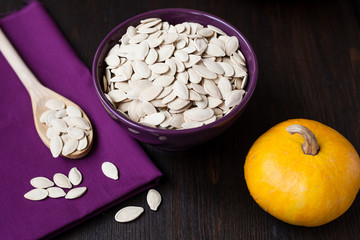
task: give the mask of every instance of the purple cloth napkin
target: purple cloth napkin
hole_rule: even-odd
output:
[[[75,54],[40,3],[34,1],[21,10],[1,19],[0,26],[33,72],[44,85],[77,103],[88,115],[92,122],[95,132],[94,144],[90,153],[82,159],[74,160],[60,157],[56,159],[52,158],[50,151],[41,141],[35,129],[30,98],[24,87],[0,53],[0,81],[1,85],[0,104],[1,115],[0,122],[0,239],[35,239],[52,236],[71,227],[80,222],[138,193],[156,185],[161,174],[134,140],[128,136],[122,130],[108,115],[97,98],[89,71]],[[83,197],[73,200],[48,198],[41,201],[32,201],[25,199],[23,195],[34,187],[30,186],[29,180],[40,175],[51,179],[55,173],[63,173],[67,175],[71,167],[77,167],[83,175],[83,182],[78,186],[86,186],[88,190]],[[120,173],[120,179],[115,181],[104,176],[101,170],[101,164],[105,161],[113,162],[118,168]]]

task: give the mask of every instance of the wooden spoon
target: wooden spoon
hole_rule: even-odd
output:
[[[74,106],[79,108],[82,112],[83,118],[87,120],[91,128],[89,131],[88,140],[88,145],[85,149],[80,151],[76,150],[76,151],[64,157],[73,159],[77,159],[82,157],[86,155],[90,150],[93,142],[93,129],[89,119],[82,109],[78,105],[61,95],[43,86],[38,80],[35,76],[26,65],[16,51],[1,29],[0,30],[0,51],[4,56],[25,87],[30,96],[32,104],[33,114],[36,129],[41,139],[46,146],[50,149],[50,139],[47,138],[46,134],[48,127],[47,125],[40,122],[40,115],[48,109],[45,105],[46,102],[51,99],[56,99],[64,102],[66,106]]]

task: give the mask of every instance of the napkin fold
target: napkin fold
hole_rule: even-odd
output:
[[[78,104],[88,115],[94,127],[94,143],[91,151],[85,158],[74,160],[60,157],[56,159],[52,158],[50,151],[42,142],[38,136],[34,125],[30,98],[24,87],[3,56],[0,53],[0,82],[1,86],[0,101],[0,209],[0,239],[30,239],[49,238],[97,214],[114,205],[157,184],[161,174],[137,143],[131,138],[111,119],[102,106],[96,94],[89,71],[76,55],[41,4],[35,1],[30,3],[24,8],[5,17],[0,20],[0,26],[28,66],[44,85],[68,98]],[[64,173],[66,176],[72,167],[77,167],[84,177],[80,185],[88,188],[87,192],[81,197],[73,200],[48,198],[41,201],[31,201],[24,198],[24,194],[33,188],[30,184],[30,180],[35,177],[42,176],[51,179],[55,173]],[[120,178],[116,181],[105,177],[101,170],[101,164],[106,161],[114,163],[119,168]]]

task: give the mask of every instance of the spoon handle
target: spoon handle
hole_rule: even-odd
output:
[[[32,98],[37,96],[42,95],[42,89],[44,88],[35,76],[27,66],[17,52],[4,33],[0,27],[0,51],[3,55],[16,74],[23,84]]]

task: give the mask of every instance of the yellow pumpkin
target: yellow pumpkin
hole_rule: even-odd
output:
[[[341,216],[352,204],[359,190],[360,184],[360,160],[358,154],[350,142],[343,136],[332,128],[315,121],[303,119],[293,119],[278,124],[259,137],[250,149],[246,159],[244,168],[245,178],[250,194],[259,205],[267,212],[279,219],[290,224],[313,227],[325,224]]]

